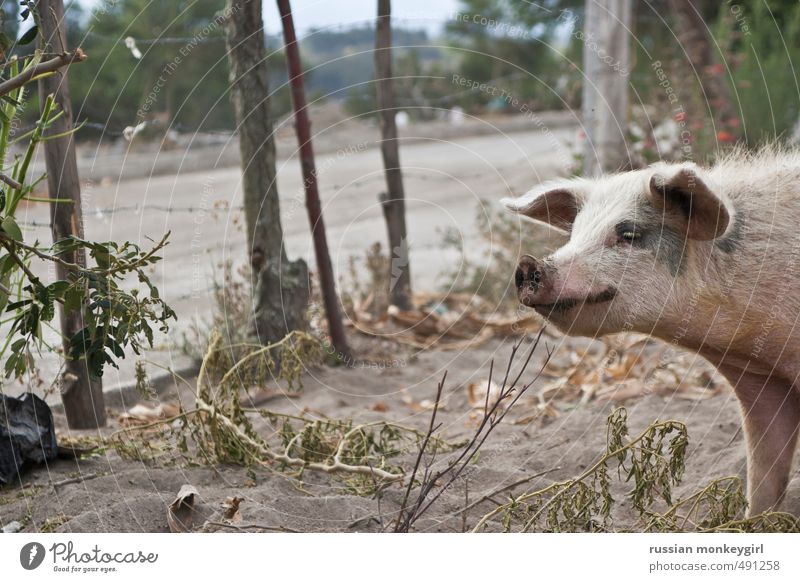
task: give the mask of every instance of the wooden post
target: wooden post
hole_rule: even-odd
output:
[[[44,150],[49,197],[71,201],[50,203],[52,236],[54,242],[71,235],[84,237],[81,210],[81,195],[74,140],[72,134],[61,138],[44,141]],[[88,429],[106,426],[106,416],[101,380],[90,378],[88,367],[85,360],[74,361],[66,360],[62,377],[61,395],[69,427],[77,429]],[[66,52],[66,25],[63,0],[38,0],[37,5],[40,21],[40,45],[43,51],[49,53]],[[73,129],[67,67],[39,80],[38,85],[40,104],[52,93],[57,105],[63,112],[62,116],[51,125],[48,134],[60,134]],[[83,311],[77,311],[67,316],[62,309],[59,314],[62,333],[65,338],[71,338],[84,327]],[[87,264],[83,249],[61,255],[65,261],[83,265]],[[65,279],[69,272],[60,264],[56,264],[56,272],[58,279]],[[65,351],[69,344],[65,341]]]
[[[302,68],[289,0],[277,0],[284,35],[286,55],[295,120],[295,128],[298,140],[308,216],[311,226],[320,283],[332,344],[340,357],[348,357],[350,352],[346,339],[326,236],[318,190],[310,126],[304,89]]]
[[[584,175],[591,176],[626,168],[629,164],[626,134],[628,127],[628,91],[630,68],[631,0],[586,0],[583,56],[584,72],[582,104],[584,129],[586,140],[583,152]]]
[[[234,107],[241,158],[245,221],[252,282],[253,312],[252,325],[259,342],[265,345],[278,341],[291,331],[305,327],[309,295],[308,267],[302,259],[290,261],[285,250],[277,185],[275,140],[270,110],[267,62],[261,0],[228,0],[226,30],[231,98]]]
[[[381,123],[381,151],[383,160],[388,193],[381,195],[380,199],[386,220],[391,258],[390,287],[390,302],[403,310],[413,309],[411,286],[409,251],[406,227],[404,189],[399,154],[392,72],[391,7],[391,0],[378,0],[378,12],[376,28],[375,63],[378,104]]]

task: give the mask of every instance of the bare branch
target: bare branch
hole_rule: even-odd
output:
[[[437,391],[437,399],[427,437],[423,441],[414,472],[411,477],[398,517],[395,521],[394,532],[409,532],[412,526],[460,477],[492,432],[503,420],[508,412],[520,398],[539,377],[549,361],[552,352],[548,350],[542,366],[531,381],[517,388],[517,384],[527,368],[533,354],[540,342],[544,327],[532,343],[526,358],[515,376],[511,377],[511,368],[523,340],[513,346],[504,379],[497,398],[492,404],[485,402],[483,418],[469,442],[456,459],[448,462],[444,468],[432,470],[433,461],[427,465],[414,501],[409,507],[408,501],[415,474],[431,436],[438,430],[438,426],[434,426],[434,420],[442,390],[442,381]],[[491,388],[491,382],[487,387],[487,393]]]
[[[82,49],[78,48],[73,51],[63,53],[49,60],[40,63],[1,83],[0,84],[0,95],[5,95],[23,86],[35,78],[42,75],[55,72],[60,69],[73,63],[85,60],[87,56]]]
[[[0,180],[15,190],[21,190],[23,186],[18,182],[12,178],[0,172]]]

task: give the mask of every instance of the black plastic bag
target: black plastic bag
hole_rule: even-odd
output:
[[[56,458],[58,450],[52,413],[46,402],[32,393],[26,393],[17,398],[0,395],[0,485],[18,480],[18,476],[25,465],[52,460]]]

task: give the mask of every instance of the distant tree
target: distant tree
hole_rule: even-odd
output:
[[[266,50],[263,29],[262,0],[228,0],[227,53],[230,69],[231,98],[235,109],[243,172],[244,207],[249,257],[253,283],[253,330],[262,344],[269,344],[282,338],[290,331],[304,327],[309,295],[308,267],[303,260],[289,261],[283,239],[275,162],[276,154],[270,105]]]
[[[632,8],[631,0],[586,0],[584,34],[583,67],[584,75],[582,103],[582,123],[586,137],[583,154],[583,173],[590,176],[629,168],[629,150],[626,144],[628,130],[629,96],[630,45],[632,41],[630,33]]]
[[[398,133],[395,119],[396,113],[392,68],[391,7],[391,0],[378,0],[378,9],[375,46],[375,62],[376,80],[381,131],[381,148],[387,191],[380,199],[386,221],[391,255],[389,279],[389,290],[392,304],[404,310],[413,309],[410,268],[410,252],[406,226],[405,197],[398,143]]]
[[[584,4],[579,0],[552,0],[541,2],[518,2],[511,0],[462,0],[459,14],[447,26],[449,38],[459,58],[458,73],[465,78],[482,83],[490,83],[526,101],[535,109],[562,108],[566,106],[577,106],[579,94],[571,87],[579,76],[582,44],[572,35],[565,35],[564,31],[570,31],[569,22],[582,17]],[[470,90],[460,101],[463,106],[484,106],[492,100],[493,95]]]
[[[716,54],[720,67],[715,73],[725,82],[730,83],[734,110],[741,117],[741,127],[738,132],[747,143],[754,145],[766,139],[781,139],[800,140],[800,86],[797,71],[800,56],[800,3],[793,0],[771,0],[767,2],[739,3],[733,9],[726,3],[722,3],[714,28],[715,40],[724,47],[724,55]],[[729,131],[728,127],[722,127],[722,131]]]
[[[675,30],[685,56],[692,69],[692,75],[697,77],[703,100],[711,118],[715,120],[718,130],[725,128],[732,141],[738,133],[738,116],[733,100],[731,89],[722,66],[714,48],[714,43],[707,19],[708,15],[704,13],[707,3],[702,0],[669,0],[676,26]]]
[[[98,4],[83,20],[83,27],[75,33],[83,39],[81,45],[88,54],[94,55],[90,66],[75,72],[73,98],[78,118],[106,125],[117,130],[157,115],[174,123],[193,129],[232,124],[233,116],[228,99],[220,99],[227,89],[227,66],[222,54],[224,43],[222,23],[215,18],[224,5],[222,0],[151,2],[147,0],[120,0]],[[134,42],[136,51],[127,46],[127,42]]]

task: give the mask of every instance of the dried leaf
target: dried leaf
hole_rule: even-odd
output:
[[[233,496],[225,499],[225,500],[222,504],[223,514],[223,518],[230,521],[232,523],[240,523],[242,519],[239,509],[241,502],[243,501],[243,497]]]
[[[490,384],[488,380],[481,381],[469,384],[467,389],[469,405],[473,408],[483,410],[485,407],[490,408],[496,403],[501,394],[502,386],[493,381]],[[507,401],[499,405],[499,409],[503,410],[512,399],[507,399]],[[487,404],[487,388],[488,390],[488,407]]]
[[[193,527],[195,508],[194,504],[195,496],[200,496],[195,487],[185,484],[181,488],[175,500],[168,506],[167,519],[170,530],[174,533],[186,533],[191,531]]]
[[[404,404],[405,404],[415,412],[432,411],[436,403],[428,398],[418,402],[413,400],[413,398],[407,394],[401,397]],[[439,404],[439,410],[443,410],[446,408],[447,400],[443,397]]]

